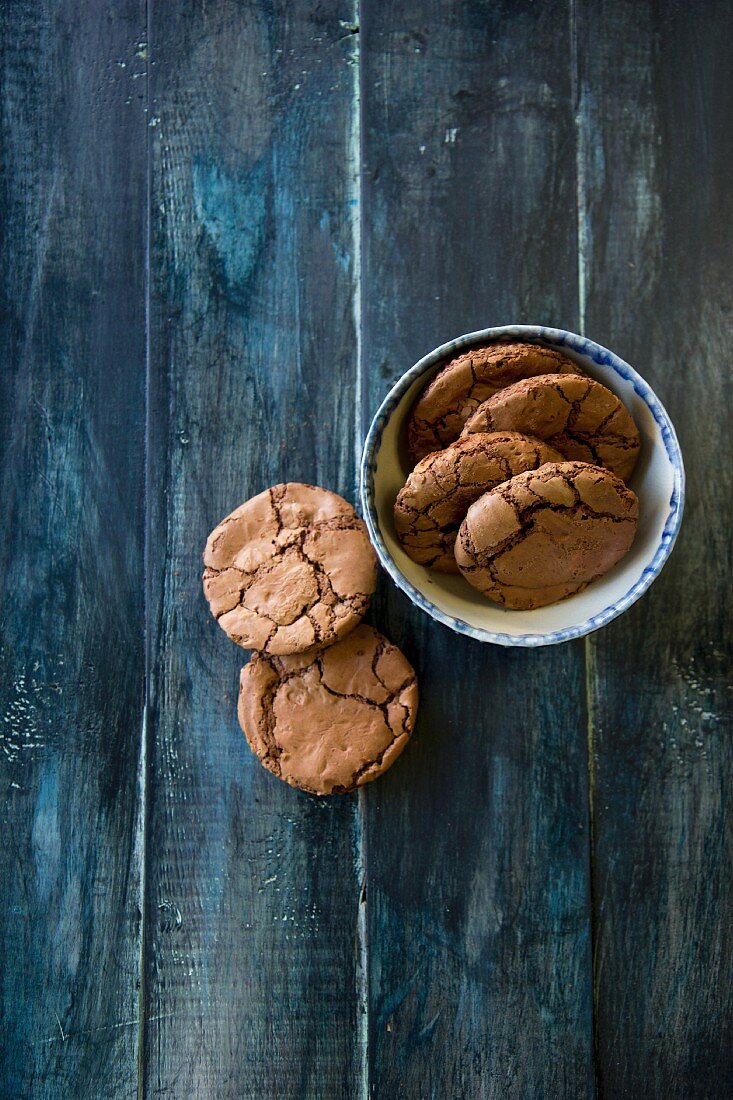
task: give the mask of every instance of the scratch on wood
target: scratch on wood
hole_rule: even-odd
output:
[[[46,427],[48,441],[51,442],[52,436],[52,429],[50,417],[48,410],[44,406],[37,398],[32,398],[35,405],[41,413]]]
[[[70,1040],[103,1032],[133,1027],[139,1027],[141,1020],[137,1018],[130,1020],[117,1022],[106,1025],[74,1031],[65,1032],[57,1013],[54,1011],[61,1035],[61,1039],[57,1036],[52,1036],[39,1041],[40,1044],[54,1044],[60,1042],[65,1043]],[[173,1018],[176,1014],[172,1013],[162,1013],[147,1017],[141,1022],[150,1023],[165,1019]]]
[[[62,1044],[66,1041],[67,1037],[64,1031],[62,1024],[57,1012],[54,1012],[60,1032]]]
[[[369,1069],[369,995],[368,972],[369,960],[368,951],[367,890],[366,872],[367,864],[365,806],[366,793],[362,787],[358,792],[358,812],[356,820],[357,835],[356,854],[356,878],[360,885],[357,907],[356,936],[357,958],[356,972],[357,994],[357,1023],[358,1063],[360,1067],[360,1100],[369,1100],[370,1092]]]

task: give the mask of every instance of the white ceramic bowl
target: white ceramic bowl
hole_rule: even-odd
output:
[[[581,336],[566,331],[538,326],[514,325],[476,331],[445,343],[418,361],[390,390],[372,421],[363,450],[360,485],[363,512],[373,544],[384,568],[415,605],[451,629],[482,641],[504,645],[534,647],[567,641],[591,633],[620,615],[648,589],[669,556],[680,527],[684,498],[684,467],[675,431],[667,414],[653,390],[635,370],[609,350]],[[410,471],[404,440],[406,420],[417,394],[445,362],[468,348],[508,337],[539,343],[559,349],[582,366],[583,370],[615,392],[631,412],[641,433],[642,451],[630,484],[640,500],[639,530],[630,552],[612,570],[579,593],[554,605],[529,611],[508,610],[487,600],[461,577],[431,571],[411,560],[403,551],[396,536],[393,521],[393,504]]]

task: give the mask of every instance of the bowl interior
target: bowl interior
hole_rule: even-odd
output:
[[[425,358],[394,387],[376,417],[367,441],[362,476],[364,513],[383,563],[396,581],[420,607],[454,629],[483,639],[508,644],[546,644],[586,634],[619,614],[647,588],[668,555],[678,529],[682,506],[683,476],[677,441],[667,415],[649,387],[629,366],[602,347],[570,333],[531,326],[515,326],[476,333],[444,346]],[[401,548],[395,532],[392,512],[395,498],[411,470],[405,447],[406,421],[417,394],[444,362],[466,349],[507,335],[556,347],[578,362],[583,370],[615,392],[631,412],[640,432],[643,448],[630,484],[640,500],[639,530],[630,552],[611,571],[580,593],[552,606],[531,611],[510,611],[488,601],[461,577],[433,572],[412,561]]]

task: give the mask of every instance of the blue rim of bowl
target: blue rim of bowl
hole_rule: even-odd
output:
[[[568,331],[543,326],[511,325],[479,330],[460,336],[440,346],[422,358],[399,379],[383,400],[372,421],[365,440],[360,469],[360,494],[364,518],[372,541],[381,563],[398,587],[424,612],[454,631],[483,642],[516,647],[537,647],[565,642],[584,636],[603,627],[620,615],[641,597],[658,575],[670,554],[679,532],[684,507],[685,481],[684,467],[677,436],[668,414],[650,386],[631,366],[608,349],[586,338]],[[375,459],[387,421],[401,399],[414,382],[430,368],[470,347],[490,342],[503,337],[514,337],[543,342],[558,347],[566,346],[599,365],[608,366],[631,385],[647,406],[660,430],[665,449],[673,469],[673,487],[663,531],[655,555],[634,584],[623,597],[579,624],[549,633],[513,635],[477,628],[461,619],[445,614],[406,579],[387,550],[379,528],[374,501]]]

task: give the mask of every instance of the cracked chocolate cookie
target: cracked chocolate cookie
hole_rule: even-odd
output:
[[[332,644],[355,627],[363,617],[376,584],[377,562],[363,523],[348,502],[329,490],[299,483],[287,483],[274,486],[239,506],[210,533],[204,553],[203,589],[216,619],[230,638],[242,647],[283,655]]]
[[[378,777],[394,763],[410,737],[416,717],[418,692],[414,671],[400,650],[370,626],[361,625],[343,640],[322,652],[281,657],[256,654],[241,671],[237,717],[253,752],[274,775],[293,786],[315,794],[345,793]]]
[[[538,470],[520,474],[484,495],[470,507],[456,539],[455,554],[460,570],[472,585],[491,599],[513,609],[532,609],[552,603],[578,591],[605,573],[626,554],[634,541],[638,518],[638,499],[622,480],[607,469],[579,462],[548,463]]]
[[[515,430],[546,440],[567,458],[605,467],[627,481],[634,469],[640,450],[640,437],[632,417],[617,396],[599,382],[584,376],[552,374],[519,381],[488,399],[467,420],[463,433]]]
[[[578,365],[558,351],[539,345],[509,341],[504,341],[467,351],[447,363],[420,394],[412,410],[408,426],[408,449],[413,462],[417,462],[428,454],[445,446],[459,436],[465,422],[481,403],[506,386],[528,377],[553,373],[579,373]]]
[[[419,462],[398,494],[394,508],[395,527],[402,547],[412,560],[441,572],[458,573],[454,552],[456,534],[470,504],[488,490],[521,472],[535,469],[546,462],[563,460],[561,454],[546,443],[515,432],[471,434],[452,443],[443,450],[432,453]]]

